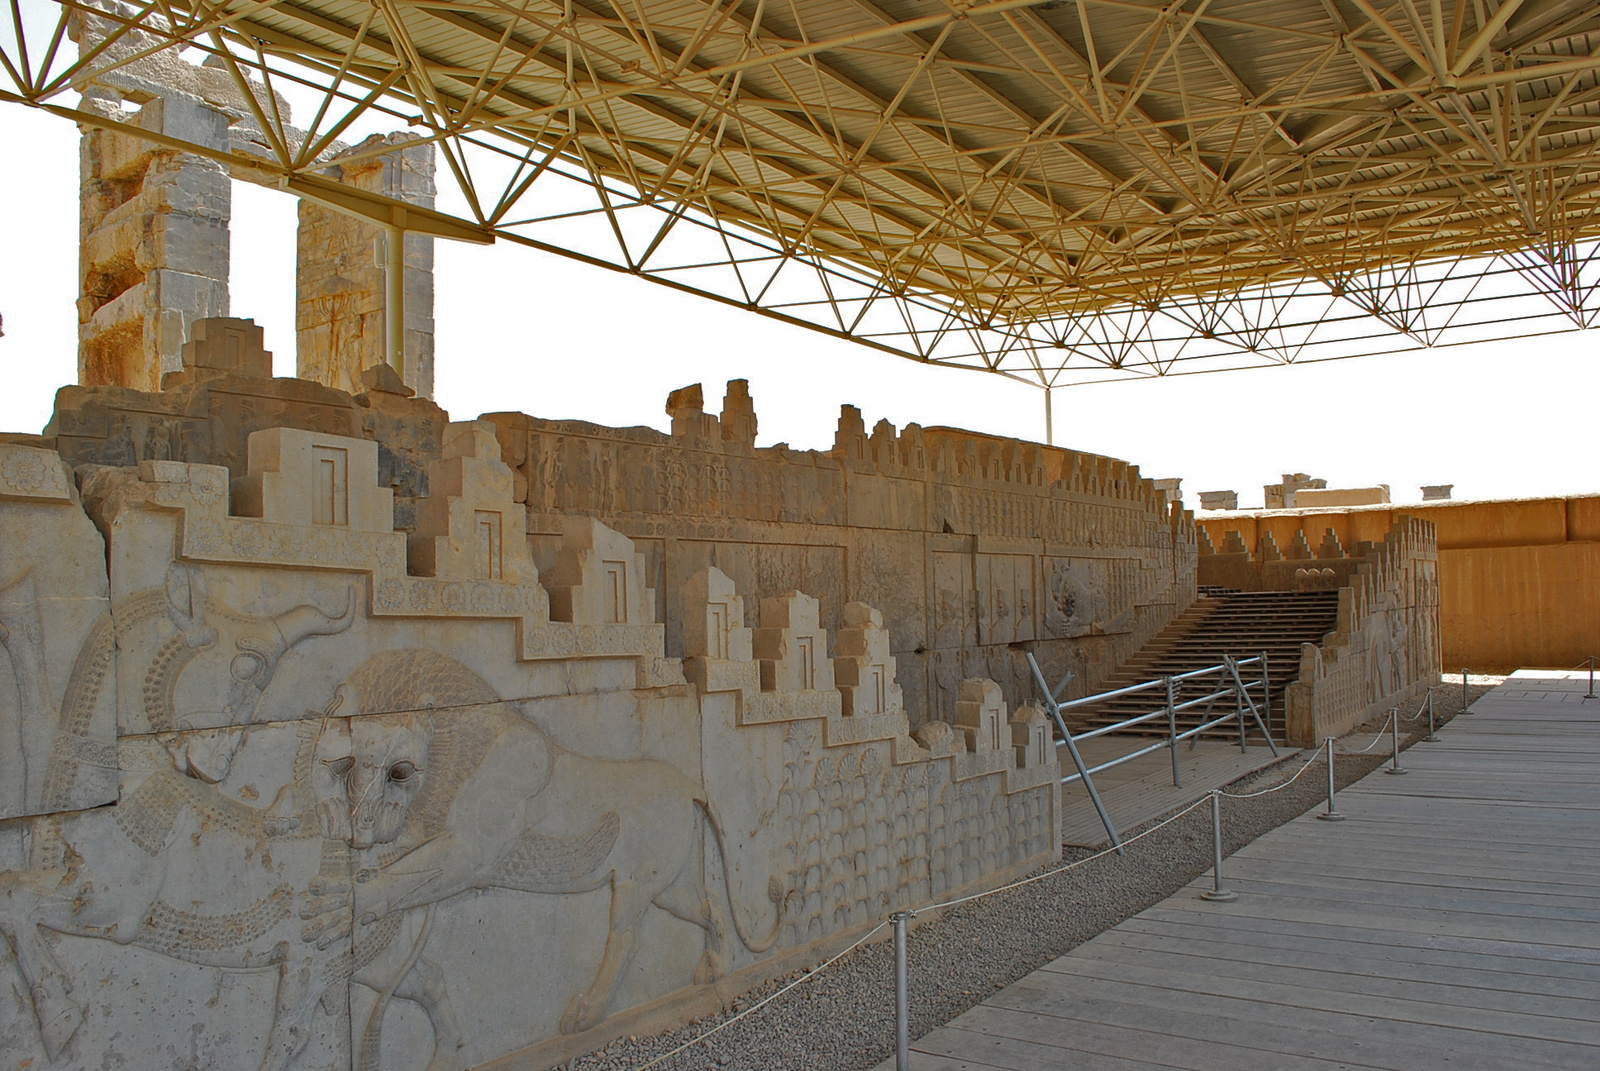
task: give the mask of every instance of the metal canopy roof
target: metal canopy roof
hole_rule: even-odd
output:
[[[61,39],[74,8],[27,4],[0,48],[13,99],[42,106],[176,41],[208,52],[240,83],[314,90],[326,103],[294,130],[260,90],[251,97],[262,136],[248,176],[315,193],[317,156],[362,113],[384,110],[437,144],[471,216],[407,221],[447,236],[511,239],[591,261],[926,361],[987,369],[1043,386],[1340,357],[1591,326],[1599,309],[1600,5],[1588,0],[945,0],[145,0],[110,15],[111,41],[72,60]],[[80,122],[116,121],[69,109]]]

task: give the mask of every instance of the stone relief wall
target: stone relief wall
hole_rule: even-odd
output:
[[[1238,531],[1227,531],[1222,547],[1214,547],[1209,536],[1200,532],[1199,578],[1202,585],[1253,591],[1338,589],[1339,597],[1337,627],[1321,645],[1303,644],[1299,679],[1288,686],[1286,697],[1287,736],[1293,745],[1312,746],[1414,697],[1438,681],[1441,670],[1438,533],[1433,522],[1401,516],[1391,525],[1383,543],[1357,542],[1347,557],[1334,530],[1328,527],[1315,550],[1300,529],[1286,550],[1280,550],[1272,533],[1262,532],[1255,556],[1249,554]]]
[[[894,641],[900,682],[913,718],[954,716],[962,680],[980,676],[996,680],[1013,709],[1033,693],[1018,646],[1026,643],[1056,680],[1070,668],[1083,695],[1195,598],[1193,519],[1124,461],[944,428],[894,427],[882,420],[868,436],[858,409],[845,405],[831,452],[753,447],[757,420],[746,384],[730,382],[721,417],[706,413],[699,385],[671,397],[672,434],[502,413],[489,414],[517,479],[516,496],[526,502],[536,561],[548,563],[566,514],[594,515],[636,540],[647,558],[672,652],[680,651],[678,592],[686,578],[713,564],[736,580],[753,623],[765,624],[762,600],[794,588],[819,594],[822,625],[841,629],[845,604],[862,600],[880,609]]]
[[[166,1065],[176,1052],[196,1068],[383,1069],[548,1066],[629,1030],[680,1020],[763,978],[815,960],[895,908],[998,882],[1057,857],[1058,769],[1041,712],[1009,709],[994,681],[963,680],[953,718],[912,727],[884,614],[860,601],[845,602],[830,630],[817,597],[792,589],[760,600],[761,628],[745,624],[746,594],[720,568],[696,568],[672,598],[681,657],[670,655],[646,549],[591,517],[563,516],[545,567],[534,561],[514,471],[502,462],[492,422],[444,425],[408,530],[396,530],[395,486],[384,484],[379,442],[307,427],[266,427],[250,433],[234,466],[161,458],[77,467],[36,443],[0,442],[0,804],[0,933],[6,938],[0,1028],[9,1060],[36,1068]],[[191,393],[238,376],[195,360]]]

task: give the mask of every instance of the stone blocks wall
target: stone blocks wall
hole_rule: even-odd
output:
[[[699,385],[676,391],[668,403],[672,434],[502,413],[489,414],[516,479],[516,495],[527,507],[536,562],[548,568],[567,514],[593,515],[633,539],[645,556],[672,653],[681,653],[679,593],[688,577],[713,564],[734,579],[747,601],[746,618],[758,631],[768,626],[765,601],[796,589],[817,595],[820,627],[836,634],[847,627],[846,606],[855,601],[876,607],[889,636],[911,721],[953,717],[963,679],[992,678],[1013,710],[1034,691],[1020,650],[1030,647],[1053,680],[1072,669],[1075,689],[1090,690],[1195,598],[1193,519],[1124,461],[944,428],[876,426],[869,436],[858,409],[844,406],[833,451],[754,448],[755,411],[744,382],[733,381],[720,418],[706,411]]]
[[[230,182],[224,166],[200,156],[155,148],[151,143],[122,132],[85,128],[81,146],[81,170],[79,383],[112,384],[148,391],[159,389],[162,374],[179,370],[181,347],[198,318],[228,315]],[[148,100],[132,115],[124,115],[115,102],[96,97],[87,103],[139,128],[224,150],[229,145],[229,117],[200,101],[176,93]]]
[[[297,376],[348,392],[359,390],[361,371],[386,361],[384,243],[388,239],[382,227],[304,200],[299,207],[297,302]],[[402,133],[385,136],[376,135],[334,156],[321,174],[357,188],[419,206],[433,208],[435,158],[432,144],[410,145],[417,137]],[[432,397],[434,341],[433,238],[408,233],[405,243],[405,383],[423,397]]]
[[[677,626],[684,657],[669,657],[645,554],[594,518],[568,517],[543,578],[530,560],[523,520],[488,424],[449,424],[412,532],[397,532],[373,441],[275,426],[248,435],[244,469],[169,459],[71,470],[54,450],[0,443],[0,740],[0,921],[18,1000],[0,1003],[7,1058],[29,1066],[162,1066],[179,1050],[196,1066],[337,1070],[553,1065],[620,1034],[688,1019],[745,986],[818,960],[898,908],[998,883],[1058,857],[1058,767],[1035,708],[1011,715],[993,681],[963,682],[962,728],[929,721],[913,736],[879,611],[851,602],[833,649],[858,691],[849,705],[833,679],[816,597],[794,591],[765,601],[759,640],[743,620],[745,598],[729,576],[709,566],[684,579]],[[484,516],[499,517],[499,568],[488,560]]]
[[[1453,501],[1395,508],[1388,506],[1280,513],[1244,513],[1222,518],[1201,518],[1200,525],[1218,545],[1232,529],[1253,547],[1263,535],[1284,536],[1303,527],[1310,533],[1332,529],[1347,547],[1362,541],[1382,541],[1388,528],[1403,514],[1431,522],[1437,529],[1441,652],[1443,666],[1449,671],[1508,672],[1522,667],[1567,668],[1583,662],[1600,647],[1600,589],[1592,581],[1600,572],[1600,496],[1493,501]]]
[[[1321,645],[1303,644],[1299,678],[1286,688],[1286,732],[1290,743],[1307,747],[1339,734],[1438,682],[1440,671],[1440,553],[1433,523],[1403,516],[1395,521],[1381,542],[1358,541],[1347,555],[1335,527],[1327,526],[1315,547],[1299,528],[1281,550],[1272,531],[1259,531],[1256,553],[1251,554],[1237,528],[1227,530],[1218,548],[1209,532],[1201,539],[1198,571],[1201,585],[1247,591],[1338,589],[1339,603],[1336,629]]]

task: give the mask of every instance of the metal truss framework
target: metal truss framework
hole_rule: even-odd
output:
[[[1600,315],[1600,4],[1585,0],[500,0],[31,0],[10,0],[10,27],[0,27],[0,98],[127,130],[115,116],[74,106],[78,92],[173,49],[198,50],[223,66],[252,105],[261,151],[227,153],[166,139],[168,146],[226,159],[236,174],[447,238],[514,241],[615,269],[929,363],[983,369],[1042,387],[1303,362],[1591,327]],[[471,218],[451,217],[341,193],[316,174],[339,134],[376,114],[435,142]],[[290,127],[272,91],[291,86],[319,102],[306,130]]]

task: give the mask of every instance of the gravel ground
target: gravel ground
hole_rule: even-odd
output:
[[[995,992],[1171,894],[1210,869],[1212,854],[1209,808],[1201,807],[1129,846],[1126,856],[1109,855],[1027,885],[916,919],[909,939],[913,1039],[945,1023]],[[857,948],[811,979],[712,1037],[654,1066],[664,1071],[733,1067],[750,1071],[852,1071],[869,1068],[893,1054],[892,944],[881,940]],[[1312,771],[1282,791],[1248,800],[1227,801],[1222,805],[1226,851],[1231,852],[1326,801],[1326,774]],[[724,1022],[803,975],[799,972],[744,994],[727,1010],[672,1032],[621,1041],[569,1062],[569,1071],[631,1071]],[[1386,740],[1365,754],[1342,754],[1336,761],[1336,782],[1341,788],[1369,774],[1388,758]],[[1242,794],[1281,784],[1303,767],[1297,758],[1234,782],[1226,790]],[[1460,674],[1434,689],[1436,723],[1444,724],[1462,709]],[[1401,723],[1402,749],[1426,735],[1426,719]],[[1473,676],[1468,683],[1474,701],[1503,679]],[[1063,863],[1094,855],[1090,850],[1066,849]],[[1124,834],[1126,839],[1163,822],[1163,817]],[[1356,731],[1370,734],[1384,725],[1381,717]]]

